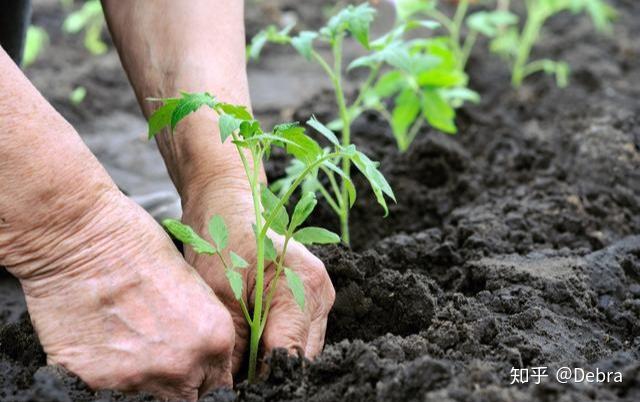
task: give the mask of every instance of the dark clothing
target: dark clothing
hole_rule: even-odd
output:
[[[0,0],[0,45],[17,64],[21,63],[24,47],[27,29],[30,23],[31,11],[31,7],[30,0]]]

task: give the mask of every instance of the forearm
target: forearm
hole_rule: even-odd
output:
[[[96,201],[101,195],[117,192],[115,185],[72,127],[56,112],[31,84],[5,52],[0,47],[0,142],[0,264],[15,269],[11,272],[19,276],[23,273],[18,270],[39,255],[46,255],[53,260],[63,251],[66,238],[51,238],[51,233],[60,232],[57,228],[65,227],[69,233],[79,230],[88,213],[96,208]],[[28,269],[34,271],[44,268],[31,265]]]
[[[104,0],[103,4],[113,38],[144,114],[148,117],[158,105],[148,101],[148,97],[175,97],[182,91],[197,92],[208,91],[223,101],[249,106],[250,102],[246,70],[243,1],[235,0],[216,1],[204,0],[180,1],[165,0],[147,1],[125,0]],[[179,192],[184,196],[188,189],[201,183],[225,177],[243,177],[242,166],[234,146],[229,141],[222,145],[217,132],[216,118],[212,112],[203,110],[189,117],[173,137],[166,132],[158,136],[158,144],[170,174]]]

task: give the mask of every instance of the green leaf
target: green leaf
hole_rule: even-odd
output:
[[[467,24],[470,29],[477,31],[488,37],[492,38],[498,35],[502,29],[514,25],[518,23],[518,17],[517,15],[505,10],[497,10],[493,11],[481,11],[471,14],[467,19]]]
[[[370,160],[366,155],[359,151],[358,150],[352,160],[358,169],[368,180],[379,204],[383,207],[386,217],[388,214],[388,209],[384,195],[386,195],[390,198],[395,201],[395,196],[390,186],[382,174],[377,168],[378,163]]]
[[[455,111],[440,94],[437,90],[429,89],[425,89],[422,95],[422,109],[423,115],[433,127],[446,133],[453,134],[457,132],[454,120],[455,116]]]
[[[296,302],[300,308],[300,309],[304,311],[305,303],[304,285],[298,274],[288,268],[286,266],[284,270],[288,285]]]
[[[303,162],[308,164],[316,160],[322,153],[322,149],[317,142],[307,135],[303,127],[293,127],[279,133],[281,137],[296,144],[295,146],[287,145],[286,150],[287,152]]]
[[[228,231],[226,225],[222,216],[218,215],[214,215],[209,222],[208,229],[209,229],[209,233],[218,249],[220,251],[224,250],[228,244]]]
[[[264,254],[265,260],[272,261],[276,261],[277,257],[277,252],[274,245],[273,241],[267,236],[265,236],[264,241],[265,252]]]
[[[317,38],[318,34],[315,32],[303,31],[296,37],[291,40],[292,46],[305,58],[310,61],[312,60],[313,45],[313,41]]]
[[[280,199],[274,194],[270,190],[267,186],[262,186],[261,200],[264,212],[265,219],[273,214],[274,210],[280,204]],[[270,226],[276,233],[283,235],[286,233],[289,221],[289,217],[285,208],[281,207],[276,214]]]
[[[243,279],[242,275],[238,272],[232,269],[226,269],[225,273],[233,292],[235,299],[239,301],[242,297],[243,287]]]
[[[376,95],[382,98],[386,98],[391,96],[396,93],[405,85],[406,85],[406,81],[403,75],[400,71],[395,70],[386,73],[379,78],[375,85],[373,89]]]
[[[268,33],[264,30],[257,33],[252,39],[250,44],[247,50],[249,60],[258,60],[262,51],[264,47],[268,41],[267,34]]]
[[[164,104],[155,111],[150,117],[148,123],[148,138],[151,139],[161,131],[162,129],[171,124],[171,117],[173,113],[179,102],[178,99],[163,99]]]
[[[317,227],[306,227],[301,229],[294,233],[293,238],[297,241],[303,244],[309,245],[314,244],[325,244],[340,243],[340,237],[336,234],[323,228]]]
[[[177,239],[183,243],[192,247],[196,253],[212,255],[216,253],[216,249],[208,242],[197,234],[190,226],[183,224],[179,221],[172,219],[167,219],[162,222],[164,227]]]
[[[217,103],[214,97],[207,93],[182,93],[182,98],[178,99],[178,103],[173,112],[171,118],[171,126],[173,130],[177,124],[188,115],[196,111],[203,106],[207,106],[214,108],[217,104]]]
[[[351,208],[354,204],[356,199],[356,190],[351,178],[347,176],[345,172],[333,163],[330,161],[323,162],[323,166],[329,169],[338,174],[341,178],[347,190],[349,201],[349,205]],[[345,156],[350,158],[355,155],[355,151],[351,154],[344,153]]]
[[[224,143],[228,137],[230,137],[234,132],[240,128],[242,121],[228,114],[224,114],[219,117],[219,126],[221,141]]]
[[[423,12],[427,11],[434,8],[434,2],[429,0],[394,0],[397,15],[400,20],[407,20],[416,13]]]
[[[45,29],[32,25],[28,27],[25,41],[22,64],[27,67],[35,62],[49,42],[49,36]]]
[[[327,26],[321,30],[321,33],[333,39],[346,30],[350,32],[365,48],[369,48],[369,37],[370,25],[374,18],[376,11],[368,3],[364,3],[358,6],[349,5],[329,20]]]
[[[253,120],[253,117],[249,111],[248,111],[246,106],[230,104],[228,103],[219,103],[217,106],[226,114],[230,115],[240,120]]]
[[[408,143],[407,132],[420,113],[420,100],[418,96],[411,88],[407,88],[398,95],[395,100],[395,106],[392,113],[392,119],[391,123],[393,133],[397,141],[399,149],[405,152],[409,145]]]
[[[235,252],[231,251],[230,254],[232,265],[235,269],[236,268],[242,269],[248,267],[248,262],[242,258],[242,257],[235,253]]]
[[[311,192],[306,192],[302,197],[296,205],[292,216],[290,228],[291,231],[295,231],[308,217],[313,211],[317,203],[316,197],[315,193]]]
[[[316,119],[313,115],[310,120],[307,121],[307,124],[319,132],[333,144],[340,147],[340,142],[334,133],[323,124]]]

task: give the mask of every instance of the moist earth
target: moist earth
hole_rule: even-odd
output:
[[[534,76],[517,92],[510,87],[508,72],[496,57],[478,49],[470,60],[471,87],[483,95],[481,104],[461,108],[456,137],[425,130],[405,154],[397,153],[389,128],[374,114],[365,115],[355,123],[353,136],[357,145],[380,164],[398,199],[385,219],[363,184],[352,217],[353,249],[336,246],[313,248],[325,263],[338,293],[330,318],[325,351],[314,363],[279,352],[270,357],[272,369],[267,380],[253,386],[241,381],[234,390],[218,390],[204,397],[208,401],[310,400],[319,401],[582,401],[587,400],[640,401],[640,49],[640,3],[620,0],[613,2],[620,13],[613,36],[596,36],[588,20],[572,16],[555,17],[535,54],[567,60],[573,67],[571,86],[559,90],[548,76]],[[77,378],[56,367],[49,367],[28,319],[18,284],[7,274],[0,274],[0,401],[136,401],[153,399],[147,396],[127,396],[111,391],[92,392]],[[68,81],[82,77],[93,95],[80,110],[44,82],[66,72],[51,68],[68,62],[50,52],[53,62],[36,64],[28,74],[40,77],[44,94],[82,131],[96,113],[130,113],[135,103],[112,52],[102,58],[81,57],[81,45],[72,38],[52,39],[52,46],[68,47],[60,57],[82,59],[84,75],[75,66]],[[336,115],[331,93],[315,85],[312,101],[301,98],[295,106],[280,106],[277,114],[303,121],[313,114],[326,121]],[[291,1],[270,2],[271,17],[279,21],[296,18],[313,27],[321,23],[319,6]],[[622,382],[559,384],[553,377],[559,367],[576,367],[594,371],[622,373]],[[512,384],[511,369],[546,367],[548,376],[538,384]],[[269,49],[251,74],[268,73],[269,64],[290,53]],[[35,17],[54,28],[61,14],[50,6]],[[276,156],[268,165],[270,179],[281,175],[287,161]],[[338,226],[329,210],[322,207],[314,220]],[[248,21],[264,20],[258,6],[249,6]],[[280,64],[278,70],[295,71],[306,64]],[[273,114],[273,106],[256,108],[259,116]],[[93,75],[95,70],[108,72],[100,81]]]

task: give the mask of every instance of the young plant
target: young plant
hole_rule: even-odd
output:
[[[32,25],[30,25],[27,30],[25,43],[22,64],[25,68],[31,65],[38,59],[49,42],[49,35],[44,28]]]
[[[354,120],[367,110],[377,111],[388,121],[401,151],[405,151],[426,122],[443,132],[456,133],[454,121],[456,107],[466,100],[477,100],[477,95],[466,88],[467,77],[458,67],[456,56],[439,40],[407,40],[404,34],[415,29],[435,29],[440,25],[433,21],[401,20],[391,31],[374,41],[370,41],[370,26],[377,12],[367,3],[356,6],[348,6],[329,19],[326,26],[317,31],[304,31],[295,36],[290,35],[291,27],[281,30],[271,27],[256,36],[249,47],[248,53],[251,58],[257,58],[266,43],[290,44],[306,59],[319,65],[332,83],[339,114],[339,119],[322,129],[325,136],[334,136],[331,130],[341,131],[340,143],[344,148],[351,145],[351,126]],[[341,165],[344,176],[339,178],[331,174],[327,183],[316,180],[306,182],[306,189],[320,193],[340,219],[342,241],[349,245],[349,218],[348,187],[351,175],[351,158],[342,158]],[[346,35],[351,35],[370,54],[352,61],[346,69],[367,68],[370,72],[358,89],[358,96],[349,103],[344,90],[344,64],[343,46]],[[275,189],[281,193],[287,189],[293,175],[300,170],[300,162],[294,161],[287,171],[289,175],[274,185]],[[332,59],[325,58],[317,49],[317,43],[328,45],[331,50]],[[388,103],[389,98],[395,101],[394,107],[390,109]]]
[[[585,12],[589,14],[597,30],[601,32],[611,32],[611,20],[615,17],[615,10],[603,0],[524,0],[526,8],[526,20],[521,30],[514,24],[507,29],[499,30],[492,41],[491,50],[503,56],[511,66],[512,72],[512,85],[517,88],[521,86],[523,81],[526,77],[535,73],[542,72],[555,76],[558,87],[564,87],[568,84],[569,66],[566,62],[544,59],[530,61],[530,54],[533,47],[539,38],[541,30],[549,18],[562,12],[569,11],[575,13]]]
[[[102,7],[99,0],[89,0],[78,10],[68,15],[63,23],[63,30],[67,33],[76,34],[84,30],[84,45],[87,50],[94,55],[100,55],[106,53],[107,49],[107,45],[103,42],[101,37],[105,22]]]
[[[373,162],[352,145],[341,145],[335,135],[317,120],[312,119],[307,123],[327,137],[331,145],[330,149],[322,149],[318,143],[306,134],[305,128],[295,123],[276,125],[271,132],[264,132],[260,125],[244,107],[221,102],[207,93],[183,93],[180,98],[162,99],[163,105],[149,118],[149,137],[152,138],[164,128],[168,126],[173,130],[183,118],[202,107],[211,108],[218,116],[221,142],[230,141],[234,144],[242,162],[251,190],[253,202],[255,245],[255,295],[253,301],[245,301],[244,295],[246,291],[240,270],[249,268],[246,259],[228,248],[228,230],[221,216],[213,216],[208,225],[210,241],[199,234],[190,227],[175,220],[165,220],[164,225],[171,234],[198,253],[215,256],[221,261],[233,293],[239,304],[250,327],[249,362],[248,378],[252,382],[255,378],[259,342],[269,316],[269,311],[279,278],[283,273],[294,298],[301,309],[305,307],[304,289],[301,280],[295,272],[284,265],[288,245],[292,239],[304,244],[322,244],[339,242],[340,238],[335,234],[322,228],[302,226],[313,211],[317,203],[315,193],[305,192],[295,206],[290,216],[285,207],[296,190],[309,178],[316,180],[320,172],[340,176],[346,186],[348,207],[354,204],[356,193],[349,177],[335,164],[337,160],[353,162],[365,176],[378,197],[378,201],[386,211],[387,206],[383,194],[393,198],[393,192],[377,167],[377,163]],[[268,157],[273,147],[282,148],[296,159],[301,167],[282,196],[275,195],[268,187],[260,185],[260,171],[263,158]],[[278,254],[269,235],[272,231],[283,237],[282,250]],[[265,269],[269,264],[275,268],[275,276],[269,287],[265,287]]]

